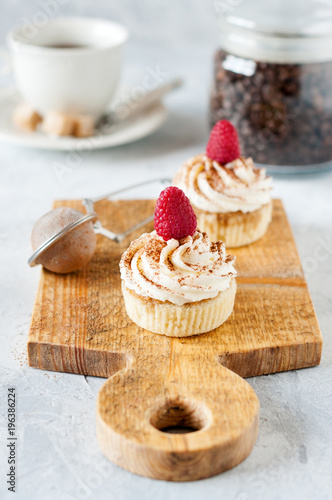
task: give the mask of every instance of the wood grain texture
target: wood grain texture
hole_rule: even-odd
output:
[[[28,342],[29,365],[42,369],[109,377],[98,395],[97,416],[98,439],[105,454],[117,464],[139,474],[167,480],[190,480],[212,475],[234,466],[250,453],[257,435],[259,402],[251,387],[241,378],[316,365],[320,362],[322,339],[289,224],[280,200],[275,200],[272,222],[265,236],[255,244],[235,250],[238,288],[233,314],[226,323],[212,332],[194,337],[176,339],[153,334],[138,327],[127,317],[121,293],[118,264],[122,253],[137,232],[120,246],[98,235],[97,253],[87,267],[70,275],[60,276],[43,270],[34,308]],[[117,233],[153,212],[154,201],[131,201],[101,202],[97,208],[102,223]],[[169,434],[160,430],[175,425],[190,427],[197,431],[185,434]],[[55,206],[70,206],[83,210],[79,201],[60,201]]]

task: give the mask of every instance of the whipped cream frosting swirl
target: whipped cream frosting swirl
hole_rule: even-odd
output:
[[[127,288],[134,291],[140,296],[161,301],[168,301],[174,304],[179,305],[216,297],[218,293],[229,288],[232,279],[237,275],[233,265],[236,257],[226,254],[224,242],[211,243],[206,233],[197,230],[195,234],[179,240],[171,239],[166,242],[156,232],[146,233],[132,243],[122,256],[120,263],[121,278]]]
[[[244,213],[251,212],[270,202],[271,198],[271,177],[267,177],[264,169],[255,168],[254,164],[251,158],[246,159],[241,157],[225,165],[219,163],[202,154],[194,157],[187,161],[180,169],[174,180],[174,184],[183,190],[195,208],[209,212],[222,213],[241,211]]]

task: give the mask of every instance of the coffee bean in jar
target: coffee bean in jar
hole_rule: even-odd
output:
[[[230,120],[239,131],[242,151],[245,156],[252,156],[258,164],[279,166],[278,170],[288,172],[332,166],[332,5],[325,24],[313,22],[317,0],[309,0],[307,7],[292,0],[263,4],[256,0],[241,2],[237,0],[231,11],[219,12],[221,27],[221,48],[216,52],[214,60],[214,76],[210,104],[210,115],[211,127],[220,119]],[[302,15],[295,14],[294,9],[302,9]]]

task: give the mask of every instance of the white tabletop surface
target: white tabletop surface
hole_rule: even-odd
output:
[[[96,397],[104,379],[40,371],[28,367],[26,349],[27,334],[40,271],[25,264],[30,253],[30,231],[35,220],[50,209],[53,199],[91,197],[142,179],[173,174],[184,159],[203,150],[208,137],[207,102],[213,48],[217,43],[213,33],[205,31],[214,18],[212,13],[207,13],[202,1],[184,1],[170,13],[169,3],[147,1],[142,12],[133,1],[123,2],[122,10],[111,1],[108,11],[101,1],[95,2],[100,14],[125,22],[134,33],[126,55],[124,78],[126,84],[140,84],[147,69],[158,66],[171,77],[181,74],[186,80],[185,87],[166,100],[171,115],[163,127],[151,137],[127,146],[93,152],[77,157],[67,153],[38,151],[0,144],[0,198],[1,202],[0,241],[1,265],[0,328],[0,498],[44,500],[63,499],[167,499],[197,500],[202,498],[235,500],[328,499],[332,497],[332,331],[332,171],[323,174],[282,177],[275,176],[273,196],[282,198],[291,223],[324,339],[322,362],[318,367],[248,379],[261,403],[259,436],[251,455],[236,468],[214,478],[188,483],[169,483],[136,476],[111,464],[100,451],[95,434]],[[13,494],[6,490],[6,407],[7,389],[15,386],[17,395],[18,463],[17,493]],[[1,19],[0,27],[2,36],[20,15],[33,17],[36,7],[15,1],[5,20]],[[93,14],[86,1],[62,8],[67,12]],[[192,15],[192,23],[183,27],[178,18]],[[160,19],[164,17],[173,29],[168,33]],[[59,163],[68,167],[62,176],[57,175]],[[10,78],[3,78],[3,84],[10,84]]]

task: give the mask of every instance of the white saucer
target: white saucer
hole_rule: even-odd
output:
[[[21,99],[16,89],[11,88],[9,89],[0,89],[0,141],[21,146],[51,150],[70,150],[93,149],[98,149],[117,146],[135,141],[149,135],[159,128],[165,121],[168,113],[162,102],[158,102],[147,110],[139,115],[133,120],[127,123],[120,124],[112,129],[111,133],[101,134],[87,138],[61,137],[49,136],[39,131],[29,133],[21,131],[13,124],[11,119],[13,111]]]

